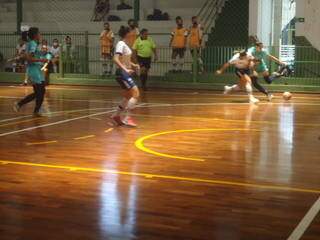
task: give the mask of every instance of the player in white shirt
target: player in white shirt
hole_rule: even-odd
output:
[[[54,39],[53,42],[52,46],[49,51],[52,55],[53,57],[52,62],[53,68],[53,72],[56,73],[58,72],[59,61],[60,55],[60,49],[61,51],[58,39]]]
[[[247,51],[242,51],[242,52],[235,54],[228,62],[223,65],[221,69],[220,69],[215,72],[219,75],[223,73],[225,69],[229,67],[230,66],[234,66],[236,75],[238,76],[240,80],[239,83],[234,85],[230,87],[225,85],[225,89],[224,94],[227,94],[233,91],[239,91],[242,89],[241,88],[245,87],[247,93],[249,98],[249,102],[252,103],[257,103],[260,101],[254,97],[252,93],[252,85],[250,75],[252,69],[254,65],[254,57],[246,52]]]
[[[133,127],[137,126],[133,119],[129,115],[129,114],[135,106],[138,100],[140,94],[137,86],[132,77],[135,71],[135,70],[139,70],[139,65],[132,62],[131,60],[132,50],[128,45],[128,41],[130,37],[129,33],[131,28],[121,26],[119,31],[120,41],[116,45],[114,55],[114,61],[117,66],[116,75],[116,79],[119,84],[124,91],[123,95],[123,99],[119,105],[116,112],[112,116],[113,121],[118,125],[125,125]],[[121,115],[124,114],[124,117]]]
[[[16,68],[20,69],[21,72],[21,69],[25,69],[25,67],[27,64],[27,63],[23,57],[26,52],[26,45],[25,41],[21,38],[20,37],[19,42],[16,47],[16,53],[13,64],[13,71],[16,72],[17,70]],[[26,72],[25,75],[22,85],[26,86],[28,82],[28,76]]]

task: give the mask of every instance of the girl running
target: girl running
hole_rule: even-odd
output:
[[[219,75],[223,73],[225,69],[229,67],[230,66],[235,66],[235,72],[237,76],[238,76],[240,80],[239,83],[234,85],[230,87],[225,85],[225,89],[224,94],[228,94],[232,91],[240,91],[242,87],[245,87],[247,93],[249,98],[249,102],[252,103],[257,103],[260,101],[254,97],[252,93],[252,89],[250,75],[251,69],[253,66],[253,57],[245,51],[242,51],[242,52],[235,54],[230,61],[224,64],[221,69],[216,72]]]
[[[42,63],[48,62],[48,59],[41,57],[41,53],[38,47],[40,38],[39,28],[31,27],[28,32],[28,42],[26,48],[26,52],[25,57],[27,61],[27,74],[32,83],[34,92],[18,102],[14,104],[14,109],[17,113],[22,106],[36,99],[36,104],[34,110],[34,116],[40,116],[39,112],[44,99],[45,93],[45,81],[43,72],[41,71]]]
[[[138,100],[139,96],[139,90],[136,84],[132,78],[132,74],[136,71],[133,70],[139,70],[139,65],[132,62],[131,59],[132,51],[128,44],[128,39],[130,42],[130,37],[129,33],[131,28],[127,27],[121,26],[119,31],[120,41],[116,45],[114,59],[114,61],[118,68],[116,71],[116,79],[119,84],[124,91],[123,94],[123,98],[117,109],[116,113],[113,114],[111,118],[117,125],[125,125],[133,127],[137,126],[133,119],[129,115],[130,111],[134,108]],[[124,113],[124,117],[120,116]]]
[[[262,74],[264,79],[266,83],[271,84],[273,80],[280,76],[270,76],[270,74],[266,63],[268,59],[277,63],[282,66],[286,66],[286,64],[281,61],[277,58],[271,55],[265,50],[262,42],[256,42],[255,45],[248,50],[248,53],[252,55],[255,59],[256,65],[255,63],[255,68],[251,76],[253,86],[262,93],[266,95],[269,101],[273,100],[273,95],[266,90],[258,81],[258,74]]]

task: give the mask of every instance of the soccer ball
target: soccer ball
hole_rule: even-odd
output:
[[[283,95],[283,99],[287,101],[288,101],[292,98],[292,94],[289,92],[284,92]]]

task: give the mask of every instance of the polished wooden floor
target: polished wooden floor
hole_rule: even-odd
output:
[[[119,99],[119,88],[70,87],[52,86],[48,88],[44,116],[39,118],[32,118],[33,103],[26,107],[19,113],[12,112],[13,102],[31,91],[30,87],[9,86],[1,85],[0,93],[0,240],[45,240],[138,239],[248,240],[283,240],[289,237],[320,197],[320,95],[309,95],[295,94],[291,102],[284,102],[278,93],[271,104],[262,96],[258,96],[262,102],[258,106],[246,104],[246,97],[242,95],[223,96],[220,92],[204,92],[165,90],[149,91],[142,95],[141,102],[133,114],[140,126],[136,129],[111,126],[108,118]],[[320,214],[318,213],[303,234],[302,240],[320,240]]]

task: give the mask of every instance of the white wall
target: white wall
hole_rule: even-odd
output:
[[[313,46],[320,50],[320,0],[297,0],[296,3],[297,13],[297,17],[301,17],[305,18],[305,22],[303,23],[296,23],[296,36],[304,36],[310,41]]]
[[[273,23],[272,19],[273,15],[273,0],[249,0],[249,35],[257,35],[260,41],[261,41],[266,45],[271,45],[272,43],[272,35]]]

